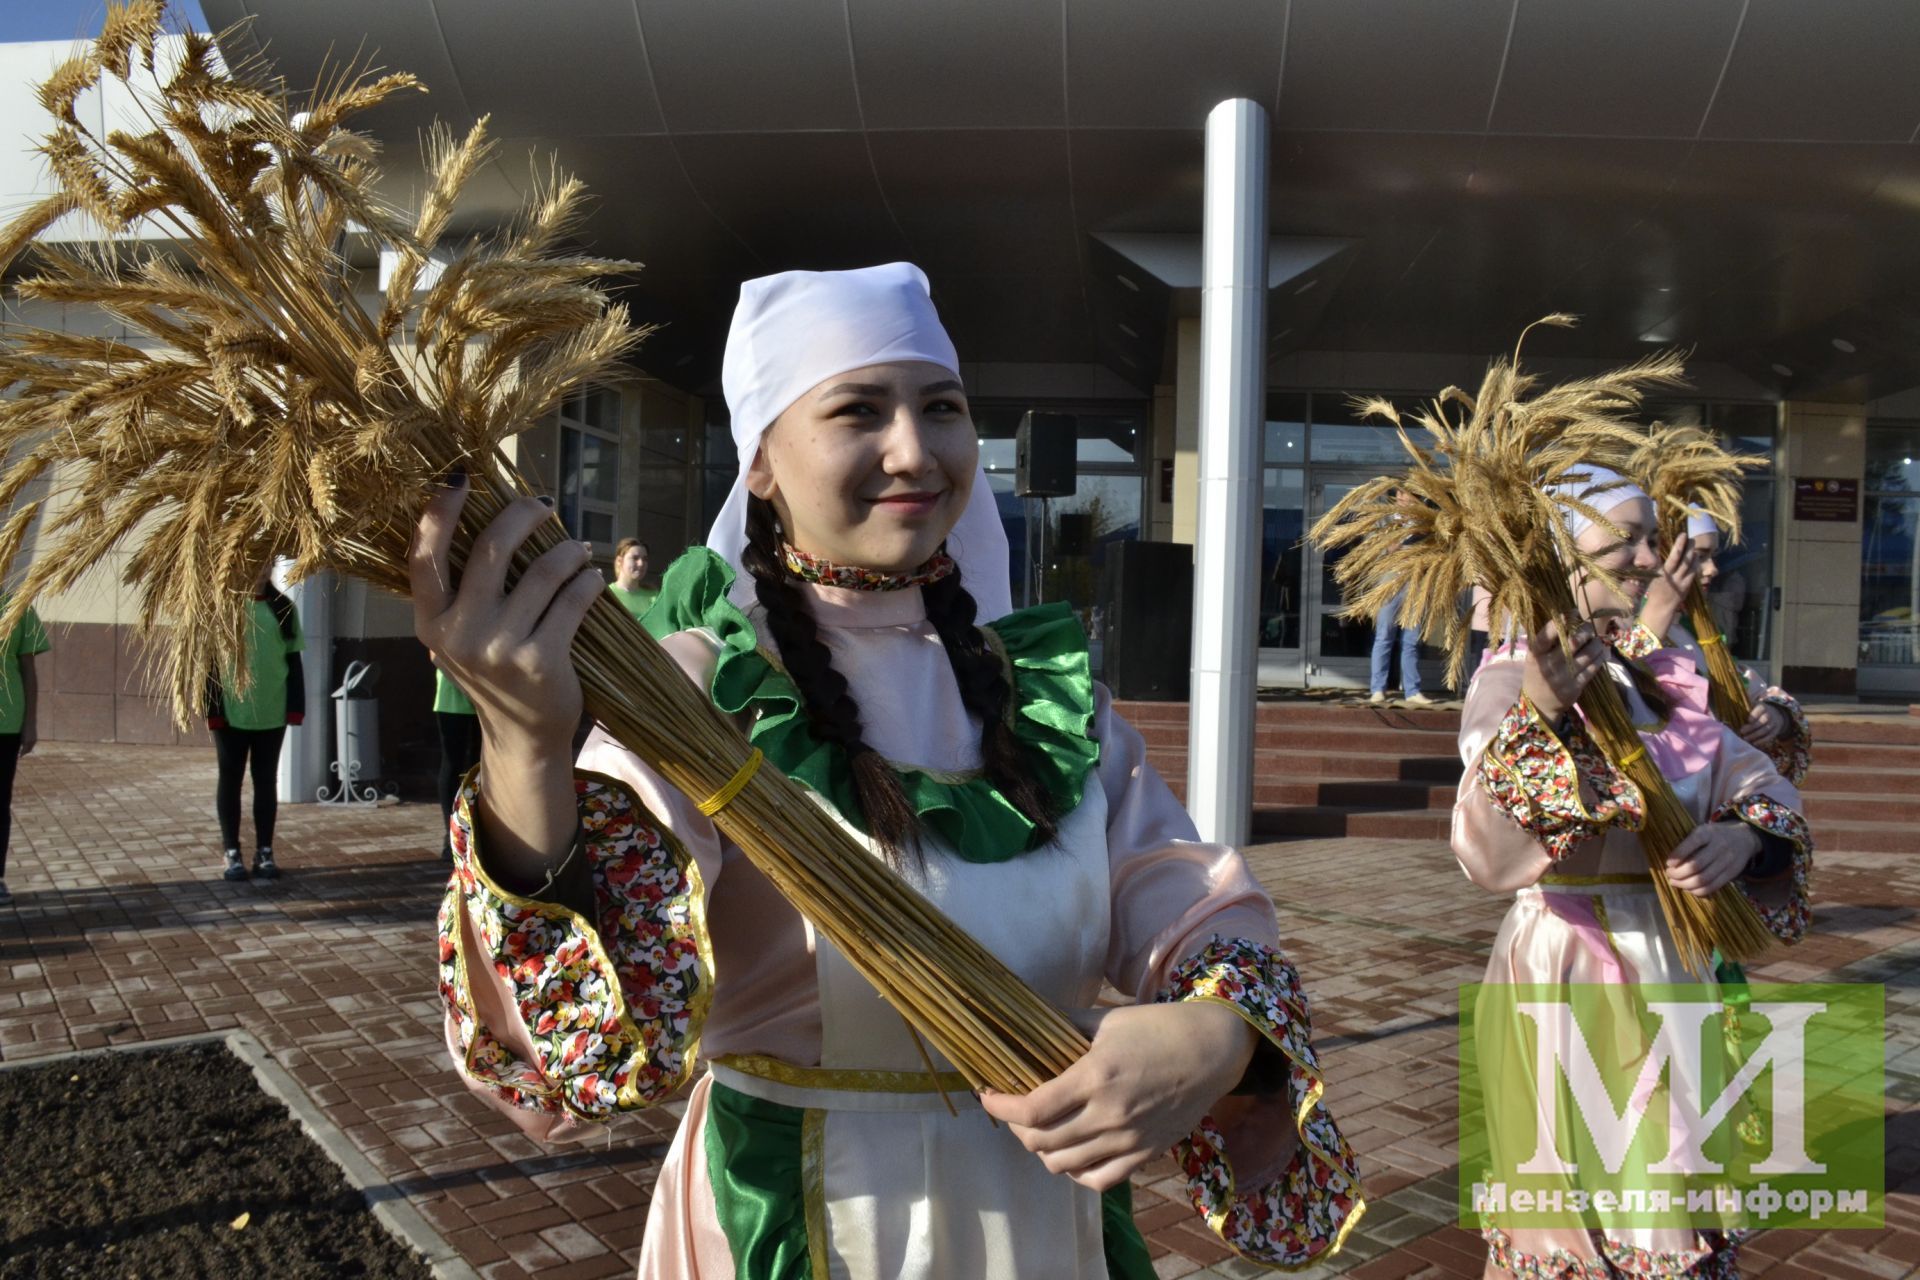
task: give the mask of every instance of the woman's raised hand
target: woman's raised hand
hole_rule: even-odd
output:
[[[589,608],[605,586],[582,543],[567,537],[535,559],[508,590],[506,582],[514,553],[553,511],[536,498],[521,498],[510,504],[475,538],[456,590],[453,585],[449,549],[468,491],[462,475],[436,495],[419,521],[409,566],[417,636],[473,703],[482,728],[482,826],[499,864],[525,879],[539,879],[541,869],[569,847],[577,822],[572,785],[572,739],[582,711],[581,687],[570,657],[574,637]]]
[[[1562,649],[1558,625],[1550,622],[1529,638],[1523,689],[1529,701],[1549,721],[1556,720],[1575,703],[1587,684],[1604,668],[1607,658],[1606,646],[1590,623],[1583,623],[1572,633],[1569,653]]]
[[[1701,555],[1691,540],[1683,537],[1676,540],[1665,557],[1661,570],[1649,584],[1640,618],[1641,622],[1665,644],[1668,631],[1684,610],[1687,598],[1699,576]]]

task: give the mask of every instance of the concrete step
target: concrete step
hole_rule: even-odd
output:
[[[1332,805],[1318,805],[1277,808],[1256,807],[1253,816],[1254,836],[1264,839],[1295,837],[1342,837],[1409,838],[1447,840],[1452,814],[1449,809],[1394,810],[1364,809]]]
[[[1837,819],[1822,819],[1814,825],[1813,833],[1816,844],[1816,867],[1820,852],[1920,853],[1920,828],[1908,823],[1894,823]]]
[[[1805,815],[1814,826],[1816,840],[1822,840],[1822,833],[1831,821],[1901,824],[1911,827],[1920,835],[1920,796],[1866,794],[1850,792],[1828,792],[1811,789],[1804,790]]]
[[[1257,750],[1255,760],[1255,778],[1292,782],[1407,782],[1454,785],[1463,769],[1458,757],[1450,754],[1433,756],[1402,756],[1388,753],[1366,752],[1311,751],[1304,750]],[[1182,748],[1149,748],[1148,760],[1167,780],[1186,779],[1188,753]]]
[[[1272,807],[1255,807],[1252,831],[1259,839],[1348,837],[1449,839],[1451,810],[1370,809],[1333,805]],[[1813,818],[1817,851],[1920,854],[1920,827],[1912,823],[1818,818]]]

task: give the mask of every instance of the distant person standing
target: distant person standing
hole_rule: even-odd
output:
[[[0,905],[12,901],[5,881],[6,861],[10,838],[12,793],[19,758],[32,752],[37,740],[37,680],[33,656],[50,649],[46,633],[36,614],[30,607],[0,645]],[[0,609],[6,605],[6,597],[0,593]]]
[[[237,691],[237,671],[227,671],[209,682],[208,726],[213,735],[218,765],[216,809],[224,846],[224,880],[237,881],[248,878],[239,836],[242,775],[252,774],[256,853],[251,874],[267,881],[279,876],[271,846],[277,810],[277,765],[287,726],[303,723],[305,702],[304,676],[301,658],[305,640],[294,603],[272,585],[269,565],[261,569],[248,613],[242,660],[249,678],[244,694]]]
[[[1431,701],[1421,691],[1418,664],[1419,635],[1416,630],[1398,627],[1397,619],[1407,595],[1404,588],[1389,601],[1376,618],[1370,665],[1370,702],[1380,704],[1386,701],[1392,653],[1397,635],[1400,654],[1401,687],[1406,703],[1426,706]],[[1405,507],[1418,500],[1405,488],[1396,492],[1396,501]],[[1397,522],[1403,518],[1396,515],[1393,519]]]
[[[481,737],[476,710],[464,691],[436,665],[433,712],[440,746],[440,761],[437,779],[437,791],[443,813],[441,859],[451,863],[450,824],[453,807],[461,782],[479,760]]]
[[[614,557],[615,580],[607,589],[637,622],[644,616],[658,595],[658,589],[643,586],[649,562],[647,545],[635,538],[630,537],[619,540]]]

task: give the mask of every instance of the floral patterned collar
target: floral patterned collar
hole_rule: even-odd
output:
[[[955,562],[942,550],[917,569],[906,572],[887,573],[858,566],[841,565],[803,551],[783,541],[782,554],[785,565],[794,575],[809,583],[860,591],[893,591],[930,585],[948,577],[955,569]]]

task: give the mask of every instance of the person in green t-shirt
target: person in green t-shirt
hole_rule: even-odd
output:
[[[228,671],[209,681],[207,722],[214,738],[218,767],[216,810],[224,846],[223,878],[232,882],[247,878],[239,837],[242,776],[251,773],[256,847],[253,876],[271,880],[279,875],[271,846],[277,807],[277,765],[287,726],[303,723],[305,704],[304,674],[301,659],[305,641],[295,605],[272,585],[269,568],[262,570],[250,605],[243,653],[248,676],[244,693],[238,690],[237,672]]]
[[[638,539],[630,537],[619,540],[614,557],[615,580],[607,589],[636,621],[642,619],[657,597],[658,590],[643,585],[648,566],[648,547]]]
[[[478,718],[473,704],[455,682],[436,665],[433,711],[440,745],[440,762],[437,783],[443,817],[442,832],[443,836],[442,861],[452,862],[450,836],[452,811],[461,782],[479,760],[481,742]]]
[[[5,879],[11,823],[11,799],[19,758],[32,752],[37,741],[37,685],[34,656],[51,648],[38,615],[30,607],[0,645],[0,905],[12,900]],[[0,593],[0,609],[6,606],[7,597]]]

